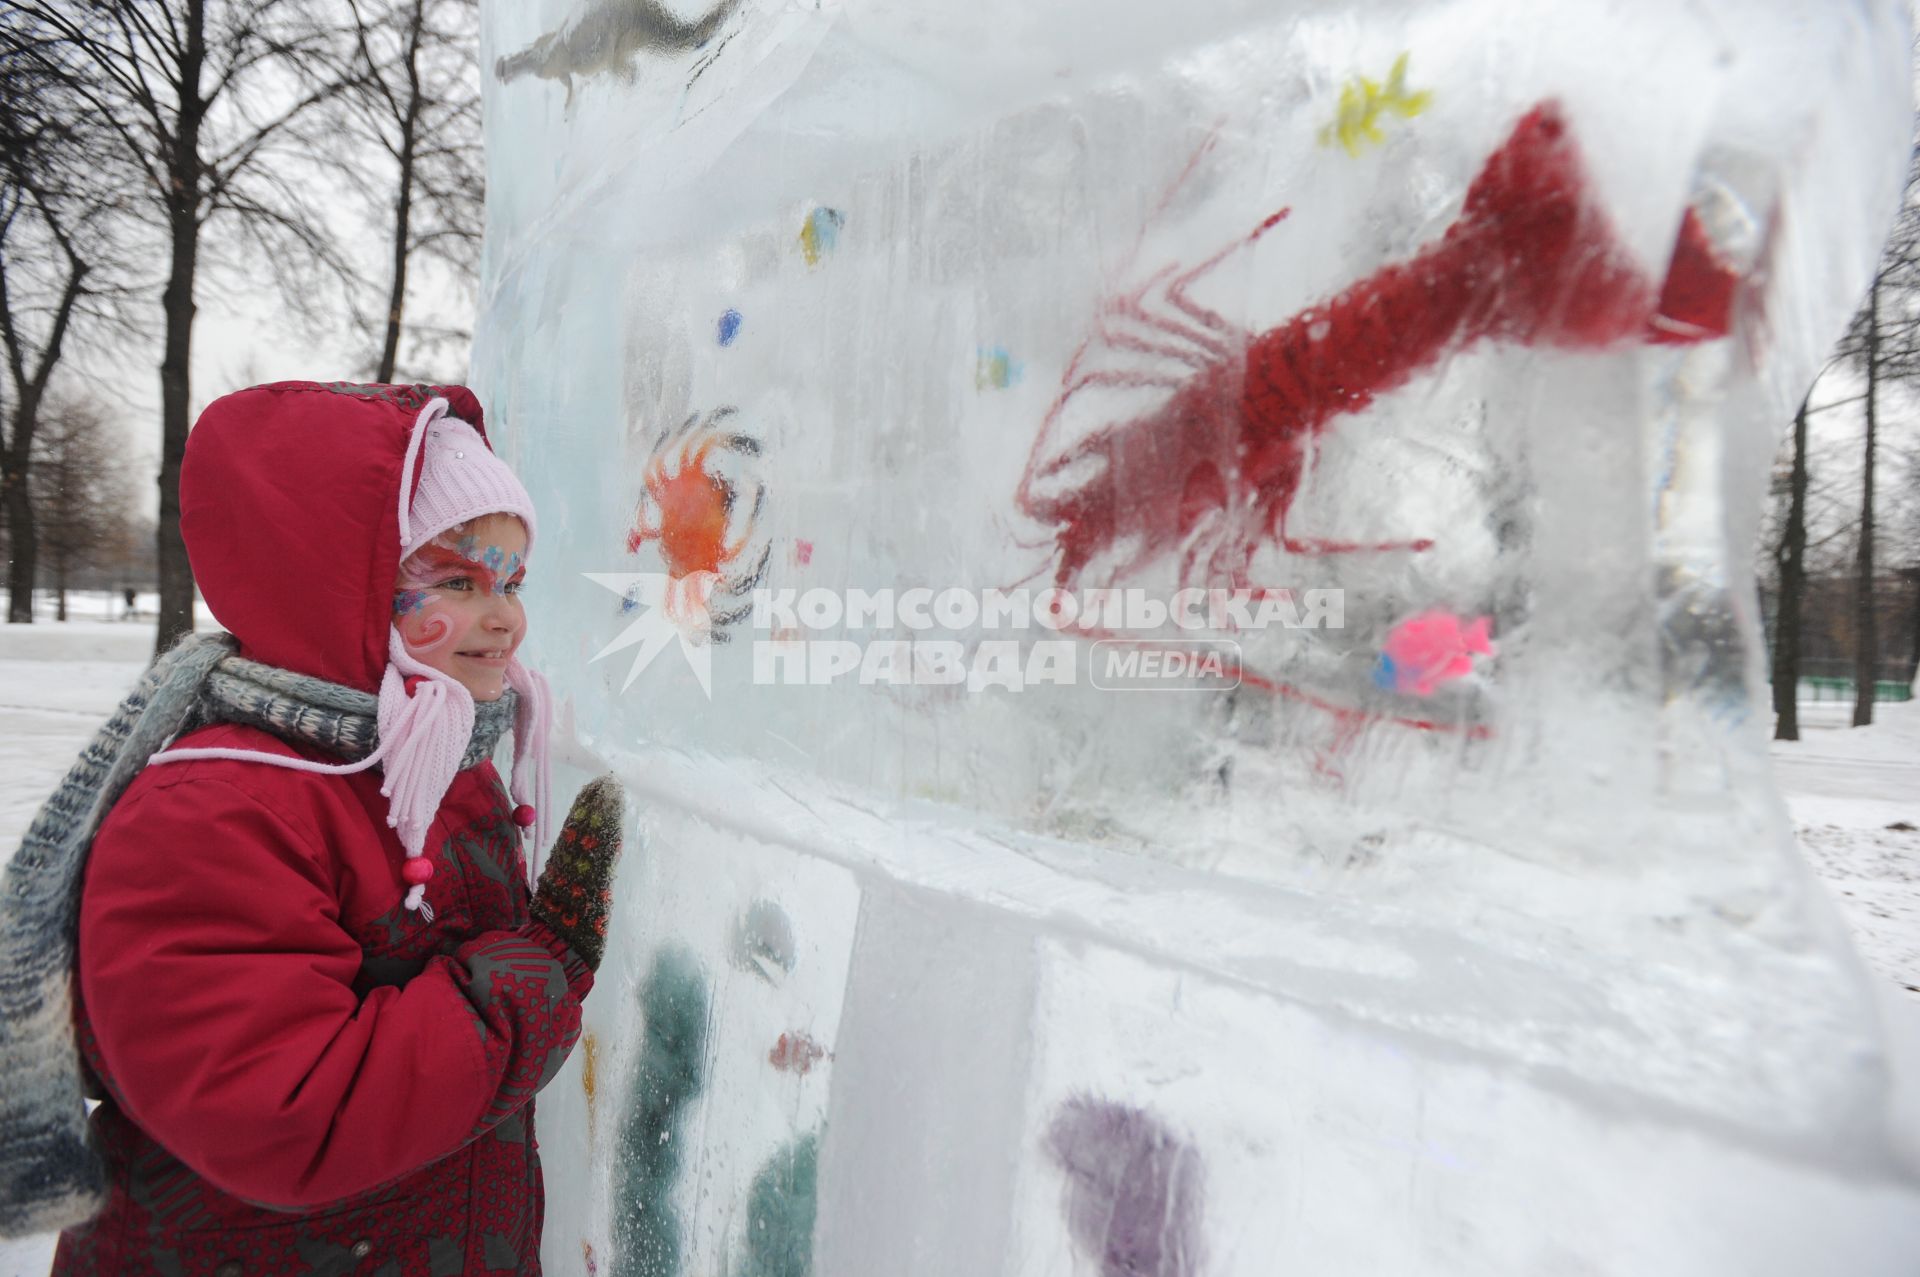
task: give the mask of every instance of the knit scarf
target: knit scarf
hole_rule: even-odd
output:
[[[378,745],[377,698],[372,694],[230,655],[213,668],[180,735],[217,721],[254,726],[289,741],[315,746],[349,761],[359,761],[374,752]],[[492,702],[476,702],[474,729],[458,766],[463,770],[491,757],[498,742],[513,726],[518,694],[511,689]]]
[[[371,694],[240,658],[231,635],[190,635],[155,661],[87,746],[32,822],[0,888],[0,1237],[52,1231],[82,1223],[97,1213],[105,1199],[104,1167],[88,1140],[71,1001],[81,881],[86,858],[102,821],[150,757],[178,735],[215,722],[244,723],[352,760],[366,758],[378,746],[377,699]],[[462,769],[486,759],[514,720],[512,691],[495,702],[478,703]]]

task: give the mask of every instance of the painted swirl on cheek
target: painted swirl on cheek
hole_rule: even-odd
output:
[[[417,657],[441,649],[453,639],[457,627],[439,596],[430,592],[410,591],[403,593],[420,595],[420,603],[404,614],[399,614],[397,595],[395,624],[408,651]]]

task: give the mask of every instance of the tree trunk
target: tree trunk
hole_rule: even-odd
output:
[[[67,572],[65,555],[55,555],[56,621],[64,623],[68,619],[67,596]]]
[[[1875,610],[1874,577],[1874,494],[1876,426],[1876,394],[1879,377],[1879,351],[1878,296],[1881,284],[1877,276],[1869,293],[1865,361],[1867,382],[1865,398],[1865,437],[1861,519],[1855,594],[1855,669],[1856,699],[1851,726],[1871,725],[1878,663],[1878,641]]]
[[[1776,715],[1775,740],[1798,741],[1797,690],[1800,674],[1802,610],[1805,580],[1807,464],[1807,416],[1811,390],[1797,411],[1794,422],[1794,446],[1790,485],[1790,501],[1784,534],[1778,552],[1779,591],[1776,609],[1772,677],[1773,704]]]
[[[392,277],[382,353],[375,377],[376,382],[389,383],[394,375],[403,323],[410,242],[411,198],[414,178],[414,157],[421,88],[418,67],[418,56],[424,20],[425,0],[416,0],[411,14],[406,53],[408,84],[407,106],[401,123],[399,167],[392,242]]]
[[[1911,648],[1908,664],[1910,671],[1910,680],[1920,684],[1920,569],[1915,569],[1913,577],[1915,592],[1912,615],[1913,624]]]
[[[160,370],[162,394],[162,449],[158,482],[160,490],[156,548],[160,595],[156,655],[193,630],[194,580],[180,530],[179,477],[189,425],[190,393],[188,366],[194,310],[192,293],[197,226],[174,219],[171,272],[162,298],[165,317],[165,351]]]
[[[37,552],[37,535],[26,474],[13,469],[0,483],[5,492],[5,516],[7,527],[9,555],[8,580],[9,599],[7,619],[9,623],[33,623],[32,601]]]
[[[162,297],[165,320],[164,354],[160,369],[163,437],[158,481],[160,490],[156,550],[160,597],[155,654],[165,651],[194,628],[194,579],[180,530],[179,475],[190,424],[190,351],[195,312],[194,289],[200,219],[201,158],[198,139],[205,106],[200,96],[200,76],[205,57],[205,0],[186,0],[183,15],[187,39],[180,65],[178,129],[169,166],[171,185],[168,214],[171,249],[170,271]]]

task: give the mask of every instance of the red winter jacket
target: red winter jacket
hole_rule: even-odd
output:
[[[378,771],[330,777],[230,759],[153,766],[138,777],[105,821],[89,856],[80,908],[78,1018],[83,1053],[106,1098],[93,1118],[109,1171],[110,1201],[98,1220],[62,1235],[55,1274],[538,1274],[542,1194],[530,1102],[575,1042],[591,973],[546,926],[529,920],[524,856],[505,790],[490,762],[459,773],[427,838],[434,921],[402,909],[402,848],[387,824]],[[319,386],[297,382],[243,391],[212,404],[191,435],[182,478],[182,526],[206,602],[251,658],[373,692],[383,674],[398,546],[398,488],[407,432],[430,393],[446,393],[454,414],[480,427],[480,406],[461,388]],[[339,762],[247,726],[223,725],[188,734],[178,744],[268,750]]]

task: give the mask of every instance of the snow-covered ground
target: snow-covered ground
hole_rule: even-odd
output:
[[[1875,726],[1846,729],[1852,706],[1835,702],[1802,703],[1803,740],[1774,746],[1777,773],[1809,861],[1834,894],[1870,964],[1920,1000],[1920,701],[1878,707]],[[90,620],[22,626],[0,625],[0,848],[9,856],[39,804],[57,783],[82,745],[132,684],[152,651],[152,620]],[[51,1238],[0,1243],[0,1277],[41,1277],[51,1264]],[[117,608],[87,608],[94,616],[117,615]]]
[[[69,590],[67,600],[68,620],[79,621],[143,619],[151,623],[158,613],[158,593],[153,591],[137,592],[130,617],[123,592],[116,590]],[[35,590],[34,611],[36,620],[53,621],[57,615],[57,596],[50,590]],[[10,596],[4,588],[0,588],[0,604],[4,604]],[[201,606],[200,614],[211,621]]]
[[[1868,962],[1920,1001],[1920,700],[1876,706],[1873,726],[1850,729],[1851,703],[1825,702],[1800,704],[1801,741],[1773,743],[1776,774],[1788,802],[1804,853],[1837,900]]]

